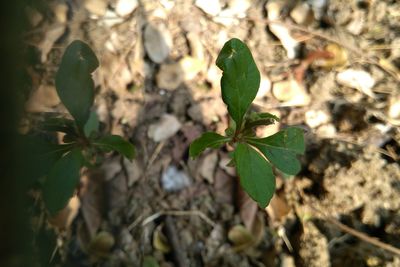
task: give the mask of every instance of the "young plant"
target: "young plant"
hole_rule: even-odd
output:
[[[231,120],[231,126],[225,130],[225,136],[212,132],[207,132],[193,142],[190,146],[189,153],[192,158],[196,157],[207,148],[218,148],[227,143],[235,148],[231,155],[232,160],[230,164],[235,166],[243,189],[263,208],[268,205],[275,191],[275,180],[272,165],[285,174],[294,175],[300,171],[301,166],[297,158],[297,154],[303,154],[305,149],[303,133],[301,129],[293,127],[286,128],[273,135],[263,138],[255,137],[255,127],[263,125],[271,125],[280,119],[269,113],[261,113],[249,112],[249,108],[256,96],[260,85],[260,74],[250,51],[246,45],[238,39],[234,38],[225,43],[216,61],[216,65],[223,71],[221,80],[222,98],[227,107]]]
[[[95,112],[91,111],[94,100],[94,83],[91,75],[100,64],[95,54],[88,45],[81,41],[76,40],[68,46],[63,56],[55,79],[56,89],[60,99],[73,118],[57,117],[46,119],[39,127],[41,132],[60,132],[65,134],[62,144],[47,141],[38,135],[30,136],[24,136],[22,144],[25,153],[23,179],[28,186],[39,181],[45,206],[52,216],[65,207],[72,196],[79,182],[81,168],[85,166],[92,166],[97,156],[105,152],[116,151],[131,160],[134,155],[134,148],[132,144],[124,140],[121,136],[113,135],[99,135],[99,122]]]

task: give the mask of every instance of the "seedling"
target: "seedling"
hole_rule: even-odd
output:
[[[79,182],[81,169],[85,166],[92,166],[96,161],[97,157],[105,152],[116,151],[131,160],[134,155],[134,148],[132,144],[117,135],[99,135],[99,123],[96,113],[91,111],[94,100],[94,83],[91,75],[100,64],[95,54],[87,44],[78,40],[71,43],[67,48],[64,54],[55,79],[56,88],[59,98],[74,119],[69,119],[65,117],[55,117],[47,119],[39,126],[40,132],[60,132],[65,134],[62,143],[50,142],[38,136],[24,136],[22,144],[25,153],[23,161],[25,162],[22,176],[25,183],[29,186],[39,181],[45,206],[52,216],[65,207],[72,196]]]
[[[235,166],[239,177],[241,185],[248,195],[258,203],[260,207],[265,208],[269,203],[275,191],[275,178],[272,165],[282,172],[289,175],[296,175],[300,170],[301,166],[297,158],[297,154],[303,154],[305,150],[303,132],[300,128],[290,127],[286,128],[270,136],[263,138],[256,137],[254,129],[258,126],[275,124],[280,119],[269,113],[261,113],[249,112],[249,108],[256,96],[260,85],[260,74],[248,46],[238,39],[234,38],[225,43],[216,61],[216,65],[223,71],[221,82],[222,98],[227,107],[231,120],[230,126],[225,131],[225,136],[212,132],[207,132],[193,142],[190,146],[189,153],[192,158],[196,157],[207,148],[219,148],[226,143],[235,148],[230,155],[232,159],[230,165]]]

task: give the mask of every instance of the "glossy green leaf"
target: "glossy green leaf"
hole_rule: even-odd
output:
[[[248,46],[238,39],[234,38],[225,43],[216,61],[217,66],[223,71],[221,81],[222,97],[224,102],[228,107],[228,111],[238,127],[242,126],[243,119],[250,105],[254,99],[258,91],[260,83],[260,74]]]
[[[84,133],[86,137],[90,137],[90,136],[93,132],[97,132],[99,128],[99,122],[97,114],[95,111],[91,111],[90,114],[88,121],[85,124],[84,129]]]
[[[82,41],[76,40],[71,43],[67,48],[62,58],[60,66],[56,75],[56,86],[57,92],[62,102],[77,122],[77,124],[82,130],[89,117],[91,107],[94,100],[94,83],[91,74],[99,65],[99,61],[94,53],[88,45]]]
[[[132,160],[135,154],[135,149],[133,145],[129,142],[125,140],[120,136],[114,135],[107,135],[97,140],[93,141],[93,145],[94,145],[103,150],[108,152],[111,151],[116,151],[123,155],[127,158]]]
[[[213,132],[206,132],[200,137],[191,143],[189,150],[189,153],[190,157],[194,158],[196,157],[203,151],[207,148],[217,148],[221,146],[225,143],[230,141],[230,138],[228,137],[223,136]]]
[[[303,154],[305,149],[303,130],[298,128],[291,127],[283,130],[275,134],[265,138],[255,138],[247,139],[248,142],[258,148],[273,165],[286,174],[295,175],[301,170],[301,166],[297,158],[297,154]]]
[[[234,158],[236,165],[237,172],[240,178],[241,185],[248,195],[258,203],[260,207],[265,208],[268,204],[274,193],[275,189],[275,180],[270,163],[266,161],[260,153],[246,143],[239,143],[236,148],[234,154]]]
[[[43,197],[46,207],[50,213],[50,214],[54,215],[63,208],[64,208],[73,194],[75,189],[79,183],[80,175],[80,169],[83,163],[83,157],[79,149],[75,149],[70,152],[66,154],[58,160],[50,171],[43,185]]]

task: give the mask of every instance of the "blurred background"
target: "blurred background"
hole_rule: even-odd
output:
[[[287,267],[400,266],[400,144],[400,2],[395,0],[307,0],[252,1],[248,0],[46,0],[27,1],[8,14],[11,18],[6,30],[11,38],[3,43],[15,60],[9,70],[19,74],[12,82],[16,95],[9,97],[17,100],[15,116],[6,116],[11,128],[18,120],[18,133],[34,132],[36,123],[48,115],[67,113],[55,91],[54,79],[63,51],[74,40],[79,39],[90,45],[99,58],[100,66],[93,75],[96,87],[95,109],[100,120],[102,132],[122,135],[135,144],[137,155],[132,162],[111,153],[97,168],[83,171],[77,193],[62,212],[51,218],[45,213],[38,192],[28,192],[31,202],[24,230],[32,234],[9,235],[5,240],[16,241],[15,252],[25,245],[33,266],[276,266]],[[259,92],[252,106],[253,110],[272,113],[281,118],[280,123],[256,130],[259,136],[270,135],[291,124],[305,130],[306,152],[301,158],[302,170],[296,177],[276,176],[277,191],[269,206],[264,211],[241,190],[234,168],[227,166],[229,149],[209,150],[194,161],[188,157],[188,145],[204,131],[211,130],[222,134],[228,126],[229,119],[220,91],[221,72],[214,63],[224,43],[234,37],[239,38],[249,46],[262,77]],[[8,252],[11,243],[4,242],[3,254],[12,256],[3,265],[21,266],[21,254]],[[22,205],[10,206],[9,202],[2,201],[2,210],[23,211]],[[6,225],[17,227],[13,216]],[[11,195],[13,186],[4,185],[5,190]],[[17,197],[25,195],[15,189]]]

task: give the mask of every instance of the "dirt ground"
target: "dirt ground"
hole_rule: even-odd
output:
[[[78,193],[59,217],[52,219],[42,227],[57,234],[57,250],[51,257],[53,266],[272,266],[291,267],[400,266],[400,143],[400,1],[358,0],[260,1],[242,0],[198,1],[63,0],[59,1],[43,1],[42,5],[26,9],[32,27],[26,36],[31,63],[27,70],[32,82],[26,107],[27,113],[24,123],[30,125],[32,117],[42,116],[44,112],[66,112],[54,90],[54,77],[61,55],[68,43],[76,39],[86,41],[99,57],[100,67],[94,74],[97,94],[95,104],[103,131],[122,135],[134,143],[138,154],[132,162],[110,154],[97,169],[84,171]],[[188,145],[204,131],[211,130],[223,133],[229,122],[219,87],[221,72],[214,63],[224,43],[234,37],[243,40],[251,50],[262,76],[260,91],[251,109],[277,114],[281,123],[257,130],[260,135],[269,135],[290,124],[305,129],[306,153],[301,157],[302,171],[294,177],[277,176],[277,192],[269,206],[263,211],[240,189],[234,169],[226,166],[229,161],[228,149],[208,150],[195,161],[188,157]]]

